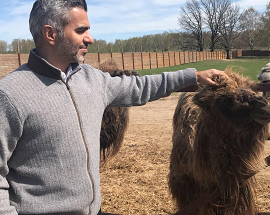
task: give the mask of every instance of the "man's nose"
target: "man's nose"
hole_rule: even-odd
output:
[[[91,33],[87,31],[87,33],[85,37],[84,38],[84,43],[91,44],[95,43],[94,42],[94,40],[91,34],[89,34]]]

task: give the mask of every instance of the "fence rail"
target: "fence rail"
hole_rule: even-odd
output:
[[[86,55],[84,63],[89,64],[96,68],[103,62],[112,58],[116,63],[119,69],[130,70],[136,70],[158,68],[173,66],[195,62],[213,59],[226,59],[227,56],[225,51],[207,52],[208,51],[198,52],[187,51],[183,52],[140,52],[118,53],[107,53],[103,54],[97,53],[89,53]],[[22,64],[26,63],[28,59],[29,54],[0,54],[0,79],[9,73],[17,68]],[[230,53],[231,57],[237,57],[242,56],[242,50],[238,50]]]

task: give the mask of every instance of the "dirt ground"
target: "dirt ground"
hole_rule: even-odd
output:
[[[151,215],[171,214],[176,212],[176,209],[169,193],[167,183],[167,177],[169,170],[169,158],[172,145],[171,141],[172,131],[172,117],[179,97],[179,93],[175,93],[168,97],[147,104],[141,107],[134,107],[130,108],[130,123],[124,141],[123,146],[117,156],[108,161],[107,164],[101,167],[102,208],[103,212],[117,213],[122,214],[142,215],[146,214]],[[270,166],[256,175],[258,184],[257,193],[257,204],[260,212],[270,214]],[[265,155],[270,155],[270,143],[268,140],[265,146]]]

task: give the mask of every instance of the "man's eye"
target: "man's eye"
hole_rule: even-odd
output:
[[[84,30],[77,30],[76,33],[81,34],[82,34],[86,31]]]

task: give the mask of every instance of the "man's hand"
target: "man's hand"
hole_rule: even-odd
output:
[[[200,71],[196,71],[197,78],[197,82],[204,85],[210,85],[214,86],[217,85],[212,79],[213,77],[222,75],[227,76],[224,71],[213,69],[209,69],[211,70]]]

